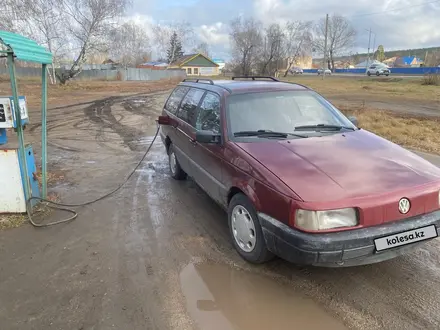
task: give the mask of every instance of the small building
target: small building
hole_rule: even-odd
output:
[[[193,54],[185,55],[179,58],[168,66],[168,69],[184,69],[188,76],[210,76],[219,75],[219,65],[209,58],[199,53],[197,54]]]
[[[422,63],[423,65],[423,60],[414,56],[406,56],[402,57],[399,57],[395,62],[395,66],[398,67],[420,67]]]
[[[219,58],[214,58],[211,60],[219,65],[219,71],[220,71],[224,69],[226,64],[224,60]]]

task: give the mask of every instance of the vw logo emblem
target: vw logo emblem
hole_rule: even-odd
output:
[[[409,212],[410,208],[410,201],[406,198],[401,198],[398,205],[399,211],[400,213],[405,214]]]

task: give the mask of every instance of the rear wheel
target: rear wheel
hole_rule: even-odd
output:
[[[376,76],[380,76],[380,72],[378,70],[376,73]]]
[[[256,264],[264,263],[274,258],[274,255],[267,249],[260,224],[254,207],[251,201],[243,194],[240,193],[233,196],[228,208],[228,216],[230,232],[234,247],[242,258],[249,262]]]
[[[367,75],[370,76],[371,76],[371,74],[368,70]]]
[[[169,160],[169,164],[171,175],[174,179],[178,180],[182,180],[186,179],[187,175],[186,174],[181,167],[177,159],[173,145],[172,143],[169,147],[168,154]]]

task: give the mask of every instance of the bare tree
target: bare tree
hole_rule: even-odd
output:
[[[59,0],[58,6],[64,14],[66,28],[69,33],[71,43],[74,45],[72,51],[77,54],[74,61],[69,70],[58,75],[61,84],[65,84],[70,79],[78,75],[82,70],[82,66],[85,62],[88,54],[93,51],[100,51],[98,52],[108,51],[108,39],[109,31],[112,31],[116,24],[116,19],[123,15],[127,7],[130,3],[130,0]]]
[[[150,47],[150,42],[144,27],[132,21],[129,21],[116,28],[111,31],[109,38],[111,45],[109,48],[109,57],[126,66],[135,66],[143,62],[145,57],[149,57]]]
[[[278,69],[278,65],[280,61],[283,57],[285,52],[285,45],[284,38],[285,34],[282,28],[279,24],[275,23],[265,29],[265,34],[261,53],[260,57],[262,61],[261,64],[261,70],[262,74],[268,73],[272,74]]]
[[[168,24],[159,24],[153,27],[154,40],[153,41],[157,57],[162,59],[167,58],[167,51],[169,46],[169,42],[174,32],[176,33],[178,38],[182,44],[183,50],[192,48],[194,40],[194,31],[190,23],[184,21],[182,22],[176,22]]]
[[[210,57],[209,45],[205,42],[202,42],[196,46],[193,50],[194,53],[198,53],[202,54],[207,57]]]
[[[14,32],[18,32],[34,40],[48,49],[53,54],[54,60],[56,62],[59,56],[63,55],[61,51],[66,40],[64,39],[65,33],[63,18],[59,10],[59,0],[6,0],[8,10],[6,13],[9,30]],[[52,66],[51,80],[55,83],[55,63]]]
[[[232,53],[234,60],[240,64],[241,74],[248,75],[251,73],[256,61],[258,53],[258,49],[261,45],[262,39],[262,32],[261,34],[262,27],[260,22],[253,19],[254,18],[243,19],[241,16],[231,21],[230,26],[231,31],[230,34]]]
[[[295,64],[298,60],[300,58],[311,54],[313,38],[312,37],[312,22],[308,21],[304,22],[300,21],[294,21],[290,22],[287,22],[285,28],[285,56],[287,60],[287,67],[283,77],[286,77],[289,71]]]
[[[328,23],[328,36],[327,47],[329,59],[331,63],[332,71],[334,68],[334,57],[354,46],[356,34],[356,31],[351,24],[349,20],[342,16],[335,14],[330,17]],[[315,29],[315,35],[314,45],[315,49],[323,54],[324,53],[325,35],[325,19],[321,19]]]

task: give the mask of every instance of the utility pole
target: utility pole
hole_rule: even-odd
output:
[[[327,13],[326,17],[325,30],[325,35],[324,52],[324,62],[323,69],[322,78],[324,81],[326,66],[327,68],[327,49],[328,31],[328,22],[329,16]]]
[[[370,60],[370,50],[371,34],[371,27],[369,30],[369,35],[368,48],[367,63],[365,72],[367,72],[369,66]]]

